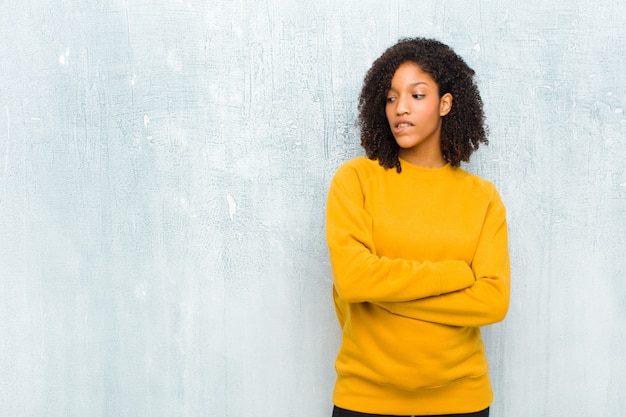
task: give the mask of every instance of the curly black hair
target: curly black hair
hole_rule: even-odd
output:
[[[450,47],[434,39],[418,38],[404,38],[386,50],[373,64],[365,76],[358,106],[358,124],[361,136],[361,144],[370,159],[379,161],[380,165],[386,168],[395,168],[401,173],[401,167],[398,155],[399,149],[388,123],[385,111],[387,93],[390,88],[392,78],[399,66],[406,62],[413,62],[437,82],[440,97],[447,93],[453,95],[453,104],[451,110],[442,120],[441,147],[443,158],[453,166],[458,167],[462,161],[468,162],[471,154],[477,149],[481,143],[488,144],[482,100],[473,78],[475,73]]]

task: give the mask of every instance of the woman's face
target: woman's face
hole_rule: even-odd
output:
[[[437,84],[433,78],[416,64],[412,62],[405,62],[398,67],[391,81],[391,87],[387,94],[386,115],[390,128],[399,147],[399,156],[408,162],[428,167],[437,167],[445,164],[440,148],[442,118],[450,111],[452,104],[452,96],[448,93],[440,98]]]

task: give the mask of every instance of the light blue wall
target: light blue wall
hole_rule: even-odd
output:
[[[619,416],[626,410],[626,87],[626,3],[620,0],[498,1],[192,1],[3,1],[0,18],[0,414],[10,416],[208,416],[309,417],[328,416],[339,334],[330,297],[331,281],[323,230],[325,196],[331,176],[340,163],[361,153],[354,125],[356,102],[364,72],[383,50],[402,36],[432,36],[452,45],[477,71],[491,131],[491,145],[481,150],[466,168],[497,183],[509,211],[513,278],[511,310],[506,321],[485,330],[495,389],[494,416]]]

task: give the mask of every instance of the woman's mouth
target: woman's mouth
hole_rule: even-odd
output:
[[[401,121],[402,122],[398,122],[394,125],[394,129],[393,129],[395,133],[400,133],[409,128],[413,126],[413,124],[409,122]]]

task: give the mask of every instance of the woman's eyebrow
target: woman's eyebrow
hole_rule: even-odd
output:
[[[408,84],[409,87],[414,87],[420,85],[424,85],[428,86],[429,84],[427,82],[419,81],[417,82],[416,82]],[[392,86],[389,89],[389,91],[394,90],[396,89]]]
[[[416,82],[408,84],[407,87],[411,88],[421,85],[429,86],[430,85],[426,82],[420,81],[418,82]],[[396,87],[395,89],[394,86],[391,86],[388,91],[396,91]],[[398,87],[401,88],[403,87]]]

